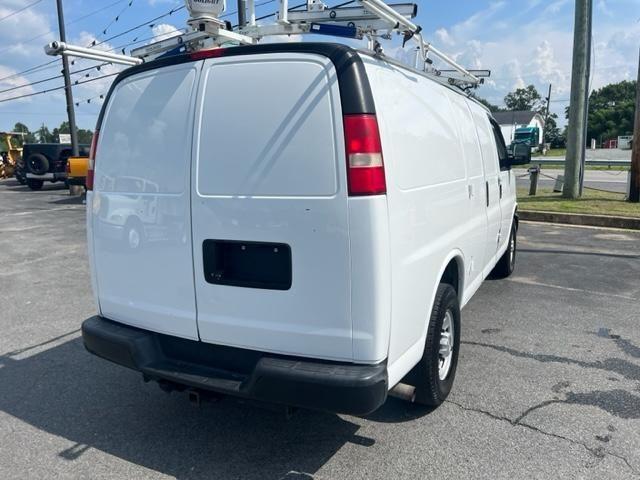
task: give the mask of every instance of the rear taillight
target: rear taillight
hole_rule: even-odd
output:
[[[97,144],[98,142],[99,132],[96,130],[92,138],[89,157],[88,162],[88,166],[86,182],[86,190],[93,190],[94,177],[94,173],[96,153]]]
[[[344,115],[344,126],[346,149],[349,194],[354,196],[382,194],[386,193],[386,183],[381,144],[377,119],[374,114]]]
[[[66,164],[66,171],[67,175],[70,175],[71,171],[70,165],[70,161],[71,160],[67,159]]]

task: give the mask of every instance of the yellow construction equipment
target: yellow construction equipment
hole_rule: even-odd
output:
[[[0,137],[4,139],[7,146],[7,152],[2,152],[2,158],[0,158],[0,179],[5,178],[9,178],[13,176],[17,165],[22,161],[22,141],[26,134],[21,132],[0,132]],[[20,141],[18,141],[18,137],[20,137]]]

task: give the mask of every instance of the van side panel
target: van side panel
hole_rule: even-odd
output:
[[[485,175],[485,195],[487,195],[487,237],[484,260],[484,277],[488,275],[494,267],[497,260],[498,248],[504,236],[502,232],[502,218],[500,192],[500,170],[497,149],[494,136],[488,114],[483,108],[469,101],[469,103],[475,123],[475,127],[481,149]]]
[[[467,206],[469,210],[468,233],[463,240],[465,256],[465,280],[461,304],[463,307],[482,283],[484,262],[485,246],[487,235],[487,221],[484,171],[481,152],[474,126],[474,122],[466,100],[463,96],[453,92],[447,91],[452,107],[462,150],[467,168],[467,179],[468,197]]]
[[[112,92],[106,107],[96,154],[94,190],[90,201],[94,257],[93,264],[99,302],[103,316],[113,320],[150,330],[197,340],[190,216],[190,170],[195,91],[200,64],[185,64],[144,72],[121,81]]]
[[[463,266],[460,285],[465,288],[464,267],[470,241],[476,233],[477,222],[472,221],[468,190],[465,159],[459,139],[456,122],[446,88],[424,77],[368,57],[363,56],[376,104],[384,156],[389,214],[392,291],[392,318],[388,361],[390,386],[411,368],[421,356],[436,288],[447,259],[457,257]],[[413,355],[410,362],[401,362],[403,371],[397,371],[393,364],[406,354]]]
[[[335,67],[329,59],[318,55],[286,52],[205,60],[200,86],[196,133],[194,140],[193,243],[199,332],[202,341],[277,353],[349,361],[353,360],[352,327],[350,315],[350,273],[346,173],[340,97]],[[207,241],[234,241],[249,248],[256,244],[282,244],[291,251],[291,283],[279,289],[217,283],[203,264]],[[261,264],[242,266],[248,276],[260,273]],[[222,269],[218,273],[223,277],[227,272]],[[240,263],[242,253],[235,257]],[[239,105],[252,106],[248,110]]]

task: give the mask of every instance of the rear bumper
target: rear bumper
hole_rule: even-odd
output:
[[[71,185],[76,185],[85,186],[86,182],[86,177],[68,176],[67,178],[67,182]]]
[[[388,387],[386,364],[366,365],[333,362],[278,355],[193,341],[156,333],[116,323],[99,316],[88,318],[82,325],[82,333],[85,346],[89,352],[116,363],[141,372],[147,377],[157,381],[165,381],[194,388],[264,401],[347,414],[362,415],[372,412],[382,405],[386,399]]]
[[[66,172],[50,172],[41,175],[37,175],[32,173],[27,173],[25,177],[29,179],[40,180],[49,180],[53,181],[58,180],[66,180],[67,176]]]

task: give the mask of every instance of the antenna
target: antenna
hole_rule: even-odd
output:
[[[322,0],[307,0],[306,10],[290,9],[288,0],[279,0],[279,7],[275,22],[261,24],[256,21],[255,0],[246,0],[248,23],[240,23],[237,30],[233,30],[230,24],[221,20],[221,15],[226,11],[226,0],[184,0],[190,16],[187,22],[191,30],[184,34],[131,50],[131,55],[113,54],[94,49],[79,47],[55,41],[44,48],[48,55],[70,55],[128,65],[134,65],[161,57],[223,46],[231,43],[235,45],[255,45],[265,37],[312,34],[355,39],[368,39],[369,48],[375,55],[385,57],[380,40],[390,40],[394,34],[402,37],[403,48],[408,42],[416,42],[415,67],[427,74],[445,78],[448,83],[464,88],[475,87],[482,83],[485,72],[474,72],[466,69],[423,38],[422,28],[411,20],[417,15],[417,5],[412,3],[388,4],[381,0],[355,0],[355,6],[328,7]],[[435,57],[448,66],[450,70],[436,70],[431,57]],[[239,12],[239,18],[243,18],[247,12]]]

